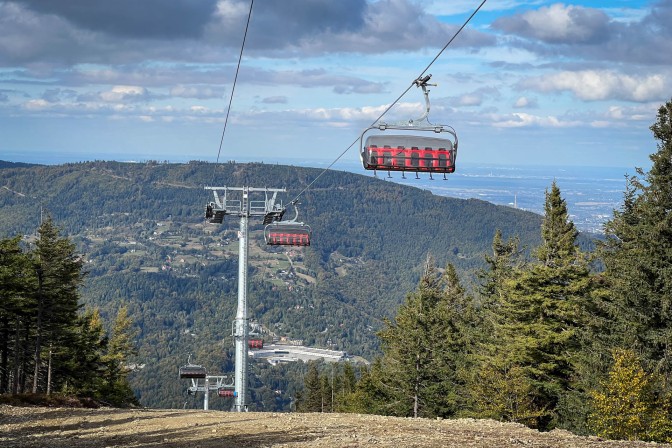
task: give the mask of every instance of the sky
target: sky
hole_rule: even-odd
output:
[[[655,121],[658,108],[672,97],[672,0],[553,1],[537,0],[489,0],[445,50],[438,54],[482,2],[478,0],[254,0],[236,84],[234,82],[251,0],[0,0],[0,161],[58,163],[90,160],[227,161],[287,162],[321,166],[359,161],[359,135],[423,73],[432,75],[430,122],[453,126],[459,137],[458,164],[648,167],[656,145],[649,128]],[[384,121],[403,121],[423,114],[422,91],[413,86],[384,117]]]

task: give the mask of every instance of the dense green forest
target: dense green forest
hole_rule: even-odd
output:
[[[68,396],[74,395],[94,403],[99,402],[120,406],[137,404],[137,400],[127,381],[129,358],[134,352],[132,323],[125,307],[121,307],[109,332],[105,328],[97,310],[80,312],[80,287],[84,277],[82,258],[77,254],[71,241],[62,236],[48,217],[40,226],[32,248],[21,248],[21,236],[0,239],[0,393],[15,395],[29,393],[33,396],[58,394]]]
[[[582,250],[561,191],[555,181],[546,193],[543,219],[540,228],[541,243],[525,257],[516,238],[504,238],[500,231],[494,235],[485,268],[479,271],[477,288],[466,289],[451,263],[441,272],[429,256],[421,279],[400,307],[394,319],[386,320],[378,335],[381,340],[383,355],[376,358],[369,369],[364,369],[354,385],[345,370],[331,371],[311,365],[297,409],[309,412],[345,411],[429,418],[475,417],[517,422],[543,430],[559,428],[610,438],[672,442],[672,364],[670,354],[672,327],[672,100],[659,109],[657,120],[651,128],[658,143],[650,171],[638,169],[635,177],[628,177],[623,204],[605,224],[605,235],[592,253]]]
[[[41,219],[47,215],[75,244],[86,274],[81,287],[81,301],[86,309],[97,308],[109,326],[121,307],[126,307],[137,331],[137,364],[143,368],[131,373],[129,379],[143,406],[160,407],[201,407],[200,399],[186,396],[186,385],[177,379],[178,366],[185,363],[189,354],[212,374],[232,372],[231,322],[235,314],[237,281],[237,219],[227,219],[221,226],[204,222],[204,205],[213,199],[204,185],[218,185],[287,188],[287,202],[320,174],[322,170],[281,165],[195,162],[176,164],[155,162],[127,163],[97,161],[53,166],[6,167],[1,170],[0,201],[0,228],[3,236],[23,235],[23,245],[31,247]],[[338,349],[370,360],[381,352],[377,333],[386,318],[392,318],[407,293],[417,285],[427,253],[441,265],[452,262],[468,285],[483,262],[496,228],[508,236],[519,235],[523,246],[532,247],[538,244],[540,215],[479,201],[448,198],[371,177],[329,170],[300,198],[300,219],[310,224],[313,230],[312,246],[286,252],[264,245],[261,222],[251,222],[249,301],[251,318],[262,324],[267,333],[302,340],[308,345]],[[250,393],[260,409],[288,409],[296,386],[255,381]],[[265,366],[255,364],[251,367],[257,378],[276,375]],[[280,389],[281,397],[270,405],[259,398]],[[225,400],[213,400],[212,407],[229,408]]]

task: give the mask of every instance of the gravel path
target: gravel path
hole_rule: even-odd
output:
[[[517,447],[549,448],[554,447],[580,448],[595,447],[645,447],[670,445],[639,442],[608,441],[595,437],[580,437],[561,430],[541,433],[517,424],[503,423],[490,420],[459,419],[453,420],[430,420],[351,414],[232,413],[216,411],[178,410],[144,410],[48,408],[0,406],[0,448],[115,448],[120,447],[185,448],[273,447],[392,447],[396,448],[417,447],[427,448],[440,447]]]

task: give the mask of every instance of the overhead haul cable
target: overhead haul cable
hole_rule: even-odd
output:
[[[414,81],[385,109],[371,125],[373,126],[380,121],[385,114],[405,96],[412,87],[418,85],[418,83],[425,74],[451,44],[472,19],[480,10],[483,7],[487,0],[483,0],[462,25],[431,61]],[[314,183],[335,164],[359,141],[359,137],[358,137],[329,165],[290,202],[292,203],[296,203],[301,195],[311,188]]]
[[[236,85],[241,65],[242,58],[247,36],[252,12],[254,1],[255,0],[251,0],[246,24],[243,38],[239,55],[235,74],[228,105],[225,119],[223,129],[221,136],[219,147],[217,155],[216,164],[218,164],[220,157],[227,126],[230,113],[235,90]]]

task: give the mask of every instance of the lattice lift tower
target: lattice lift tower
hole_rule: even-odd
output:
[[[248,254],[249,243],[248,236],[248,222],[250,217],[262,217],[265,225],[281,220],[285,210],[280,203],[276,203],[277,193],[286,191],[286,189],[279,189],[244,187],[205,187],[206,190],[213,190],[214,200],[206,205],[206,218],[212,223],[222,223],[226,215],[234,215],[240,217],[240,225],[238,234],[239,244],[238,303],[237,311],[233,326],[233,333],[235,344],[234,411],[241,412],[246,410],[249,325],[247,309],[247,288]],[[251,200],[251,195],[261,196],[263,192],[263,199]]]

